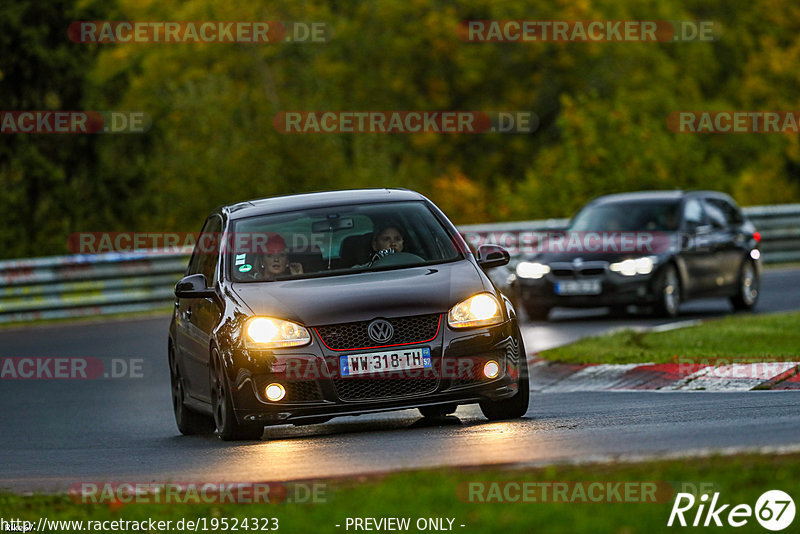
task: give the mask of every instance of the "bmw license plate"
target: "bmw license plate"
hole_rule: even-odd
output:
[[[560,295],[596,295],[602,292],[601,280],[578,280],[576,281],[565,281],[556,283],[555,288],[555,292]]]
[[[342,376],[349,376],[382,372],[432,368],[430,348],[425,348],[405,349],[390,351],[340,356],[340,370]]]

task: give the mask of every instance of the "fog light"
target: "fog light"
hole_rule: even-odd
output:
[[[484,366],[483,370],[484,374],[487,378],[492,379],[498,376],[500,370],[499,365],[496,361],[492,360],[487,362]]]
[[[272,383],[267,386],[265,390],[265,394],[268,400],[274,402],[279,401],[284,398],[286,392],[284,386],[278,383]]]

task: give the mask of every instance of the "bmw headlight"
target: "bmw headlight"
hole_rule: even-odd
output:
[[[518,264],[516,268],[516,273],[518,277],[522,278],[537,279],[541,278],[550,272],[550,266],[545,264],[533,262],[527,262],[523,261]]]
[[[245,340],[247,345],[256,348],[279,348],[303,346],[311,342],[311,336],[306,328],[294,322],[268,317],[253,317],[245,325]]]
[[[609,269],[624,276],[643,275],[652,273],[655,263],[655,257],[649,256],[632,259],[628,259],[618,262],[610,264]]]
[[[463,328],[481,326],[488,326],[498,324],[502,322],[502,317],[500,305],[497,299],[492,295],[488,293],[480,293],[469,298],[459,303],[449,310],[448,317],[448,324],[454,328]]]

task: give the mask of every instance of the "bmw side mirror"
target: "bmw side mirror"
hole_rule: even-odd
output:
[[[713,229],[712,225],[704,224],[702,225],[698,225],[695,229],[696,234],[699,235],[705,235],[711,233]]]
[[[508,264],[510,260],[510,255],[504,248],[497,245],[488,244],[479,247],[477,253],[477,262],[481,268],[486,269],[502,266]]]
[[[207,286],[207,280],[203,274],[194,274],[183,278],[175,285],[175,295],[179,298],[211,298],[216,299],[216,293],[214,289]]]
[[[688,221],[686,224],[686,229],[690,234],[697,235],[709,234],[711,230],[711,226],[697,221]]]

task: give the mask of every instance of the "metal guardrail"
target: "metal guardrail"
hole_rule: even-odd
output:
[[[170,305],[174,298],[173,289],[175,283],[185,271],[189,255],[185,253],[168,253],[154,251],[147,252],[60,256],[0,261],[0,323],[31,321],[60,318],[103,315],[162,309]],[[762,258],[765,263],[778,263],[800,261],[800,204],[746,207],[745,213],[753,222],[762,235]],[[493,242],[508,246],[520,233],[565,227],[567,218],[460,226],[459,230],[470,239],[479,235],[482,242]]]
[[[162,252],[141,253],[137,252],[62,256],[4,261],[0,261],[0,323],[124,313],[164,308],[174,299],[173,286],[185,271],[189,255],[182,253],[167,254]]]
[[[761,248],[763,261],[767,263],[780,263],[800,261],[800,204],[785,204],[787,205],[755,206],[742,209],[746,216],[750,219],[761,234],[762,238]]]

